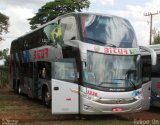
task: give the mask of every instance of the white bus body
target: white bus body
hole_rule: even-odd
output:
[[[56,19],[29,33],[13,41],[11,47],[10,78],[10,83],[15,92],[27,94],[31,98],[37,98],[43,100],[44,104],[48,106],[51,105],[52,114],[109,114],[129,112],[135,112],[149,109],[150,103],[151,83],[150,76],[142,73],[149,73],[151,72],[145,67],[149,67],[141,59],[140,49],[145,49],[151,53],[152,61],[150,63],[155,64],[156,56],[153,50],[145,47],[139,47],[137,44],[136,37],[133,28],[127,20],[119,17],[104,15],[89,13],[72,13],[56,18]]]

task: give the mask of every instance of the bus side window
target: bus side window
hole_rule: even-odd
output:
[[[153,78],[156,77],[154,78],[159,78],[160,76],[160,55],[158,55],[158,57],[157,64],[154,66],[152,66],[152,74],[151,74]]]
[[[23,74],[26,78],[28,75],[28,63],[23,63]]]
[[[143,83],[147,82],[151,80],[151,64],[150,64],[143,62],[142,67],[142,81]]]
[[[42,79],[45,79],[50,80],[51,78],[51,63],[49,62],[38,62],[38,77]]]
[[[63,36],[63,40],[65,43],[65,41],[77,39],[77,29],[78,31],[77,27],[76,20],[74,16],[67,16],[69,17],[65,17],[60,20],[60,24],[62,28],[63,34],[62,32]]]

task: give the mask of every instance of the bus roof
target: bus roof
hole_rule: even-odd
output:
[[[13,41],[13,42],[28,35],[29,34],[30,34],[48,25],[53,23],[53,22],[57,21],[63,17],[67,16],[68,15],[75,15],[88,14],[98,15],[102,16],[115,17],[123,19],[126,19],[118,16],[117,16],[105,14],[98,13],[88,12],[71,12],[73,13],[69,13],[59,16],[51,21],[47,22],[49,23],[44,24],[37,28],[33,30],[32,30],[29,32],[19,37],[14,40]]]

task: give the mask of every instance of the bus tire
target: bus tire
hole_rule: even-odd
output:
[[[47,87],[44,87],[42,93],[42,100],[44,105],[48,108],[52,107],[51,106],[51,103],[50,94]]]

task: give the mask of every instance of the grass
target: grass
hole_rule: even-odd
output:
[[[4,88],[8,85],[6,81],[8,80],[1,78],[0,79],[0,89]]]
[[[29,99],[27,96],[23,95],[21,96],[17,95],[11,91],[7,90],[6,93],[4,90],[2,93],[0,89],[0,119],[13,119],[18,120],[18,125],[22,124],[23,125],[131,125],[132,123],[132,121],[118,120],[114,118],[108,119],[109,118],[104,119],[104,118],[97,119],[97,118],[81,120],[82,119],[77,120],[74,115],[52,115],[51,113],[51,109],[49,109],[43,106],[41,102],[41,101]]]
[[[27,96],[23,95],[21,96],[17,95],[11,91],[9,90],[0,90],[0,125],[1,123],[1,119],[13,119],[18,120],[18,125],[63,125],[136,125],[133,120],[128,121],[130,120],[123,119],[115,115],[95,116],[90,117],[86,116],[82,116],[81,118],[76,118],[75,115],[52,115],[51,113],[51,109],[49,109],[42,105],[41,101],[29,99]]]
[[[93,120],[92,121],[82,120],[72,120],[70,121],[56,121],[42,122],[37,122],[27,123],[23,123],[23,125],[133,125],[133,122],[132,121],[128,121],[114,120],[95,120],[97,121]]]
[[[8,84],[8,68],[6,68],[0,67],[0,89],[1,89],[7,86]]]

